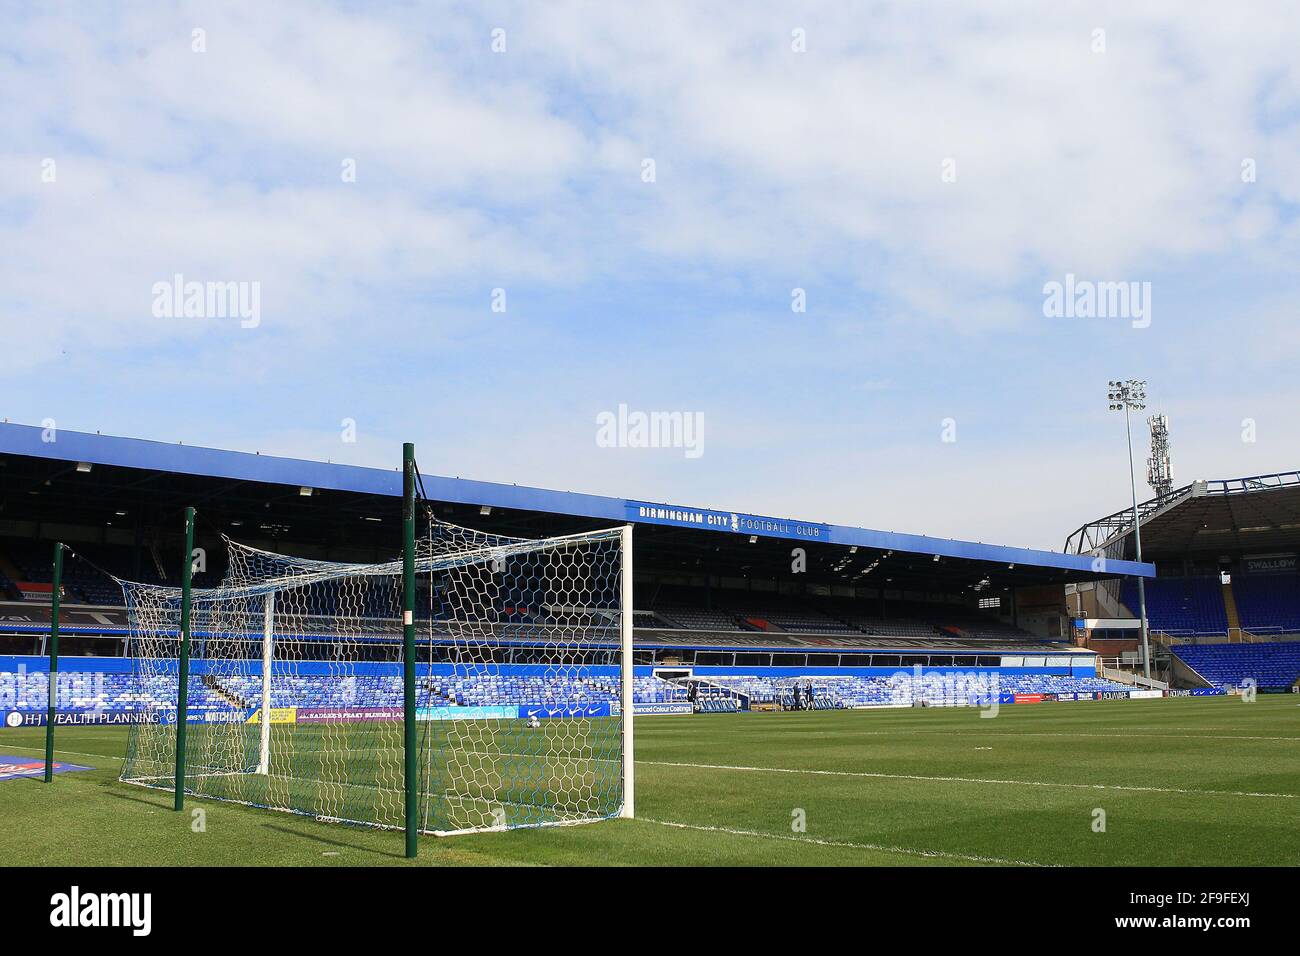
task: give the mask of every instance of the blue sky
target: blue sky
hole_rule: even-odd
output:
[[[56,14],[10,14],[0,46],[0,414],[14,421],[365,464],[391,465],[403,440],[415,440],[426,471],[1055,549],[1079,523],[1123,506],[1128,495],[1121,421],[1104,407],[1108,378],[1146,377],[1153,407],[1171,416],[1175,483],[1299,468],[1300,81],[1292,6],[1149,5],[981,3],[978,15],[930,4],[661,4],[302,5],[292,4],[126,5],[110,17],[91,3]],[[1042,285],[1065,277],[1151,284],[1151,321],[1044,317]],[[262,310],[255,329],[225,317],[157,318],[150,289],[180,272],[189,280],[259,284]],[[619,407],[701,414],[704,452],[598,446],[596,416]],[[807,311],[790,310],[794,288],[806,290]],[[342,441],[342,420],[356,420],[356,443]],[[506,312],[492,311],[493,289],[505,289]],[[955,421],[956,442],[941,441],[944,419]]]

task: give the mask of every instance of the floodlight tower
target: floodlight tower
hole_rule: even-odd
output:
[[[1147,418],[1151,434],[1151,454],[1148,460],[1148,483],[1160,500],[1171,494],[1173,486],[1169,445],[1168,417],[1162,413]]]
[[[1130,410],[1145,410],[1146,384],[1144,380],[1129,379],[1110,381],[1108,394],[1110,411],[1124,411],[1128,444],[1136,555],[1138,563],[1142,560],[1140,529],[1140,519],[1136,494],[1136,482],[1133,459]],[[1139,576],[1138,583],[1140,622],[1144,676],[1150,680],[1150,661],[1149,640],[1145,596],[1144,578]]]

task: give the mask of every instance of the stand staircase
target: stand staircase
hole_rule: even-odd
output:
[[[1231,642],[1231,636],[1235,634],[1239,636],[1242,632],[1239,615],[1231,583],[1221,583],[1222,597],[1225,610],[1228,628],[1229,639]]]

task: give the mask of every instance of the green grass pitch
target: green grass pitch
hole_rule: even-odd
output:
[[[306,818],[195,798],[177,815],[167,793],[117,783],[127,731],[120,728],[59,728],[59,760],[93,766],[90,772],[0,782],[0,865],[542,865],[553,864],[896,865],[1300,865],[1300,708],[1294,695],[1275,695],[1250,703],[1234,698],[1109,701],[1007,706],[993,719],[962,709],[643,717],[637,720],[637,820],[422,840],[418,860],[403,859],[401,833],[318,822]],[[43,728],[0,729],[0,754],[43,755]],[[206,811],[205,832],[193,832],[190,810]]]

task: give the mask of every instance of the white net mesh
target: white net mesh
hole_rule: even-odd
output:
[[[421,830],[447,832],[580,822],[617,815],[622,804],[622,734],[620,652],[622,542],[619,530],[540,540],[505,538],[433,521],[417,548],[417,685]],[[189,793],[356,823],[395,827],[403,825],[404,789],[401,563],[339,564],[270,553],[227,540],[229,569],[220,588],[193,589],[186,788]],[[174,787],[181,591],[123,582],[129,611],[136,705],[147,719],[132,726],[122,780],[164,788]]]

